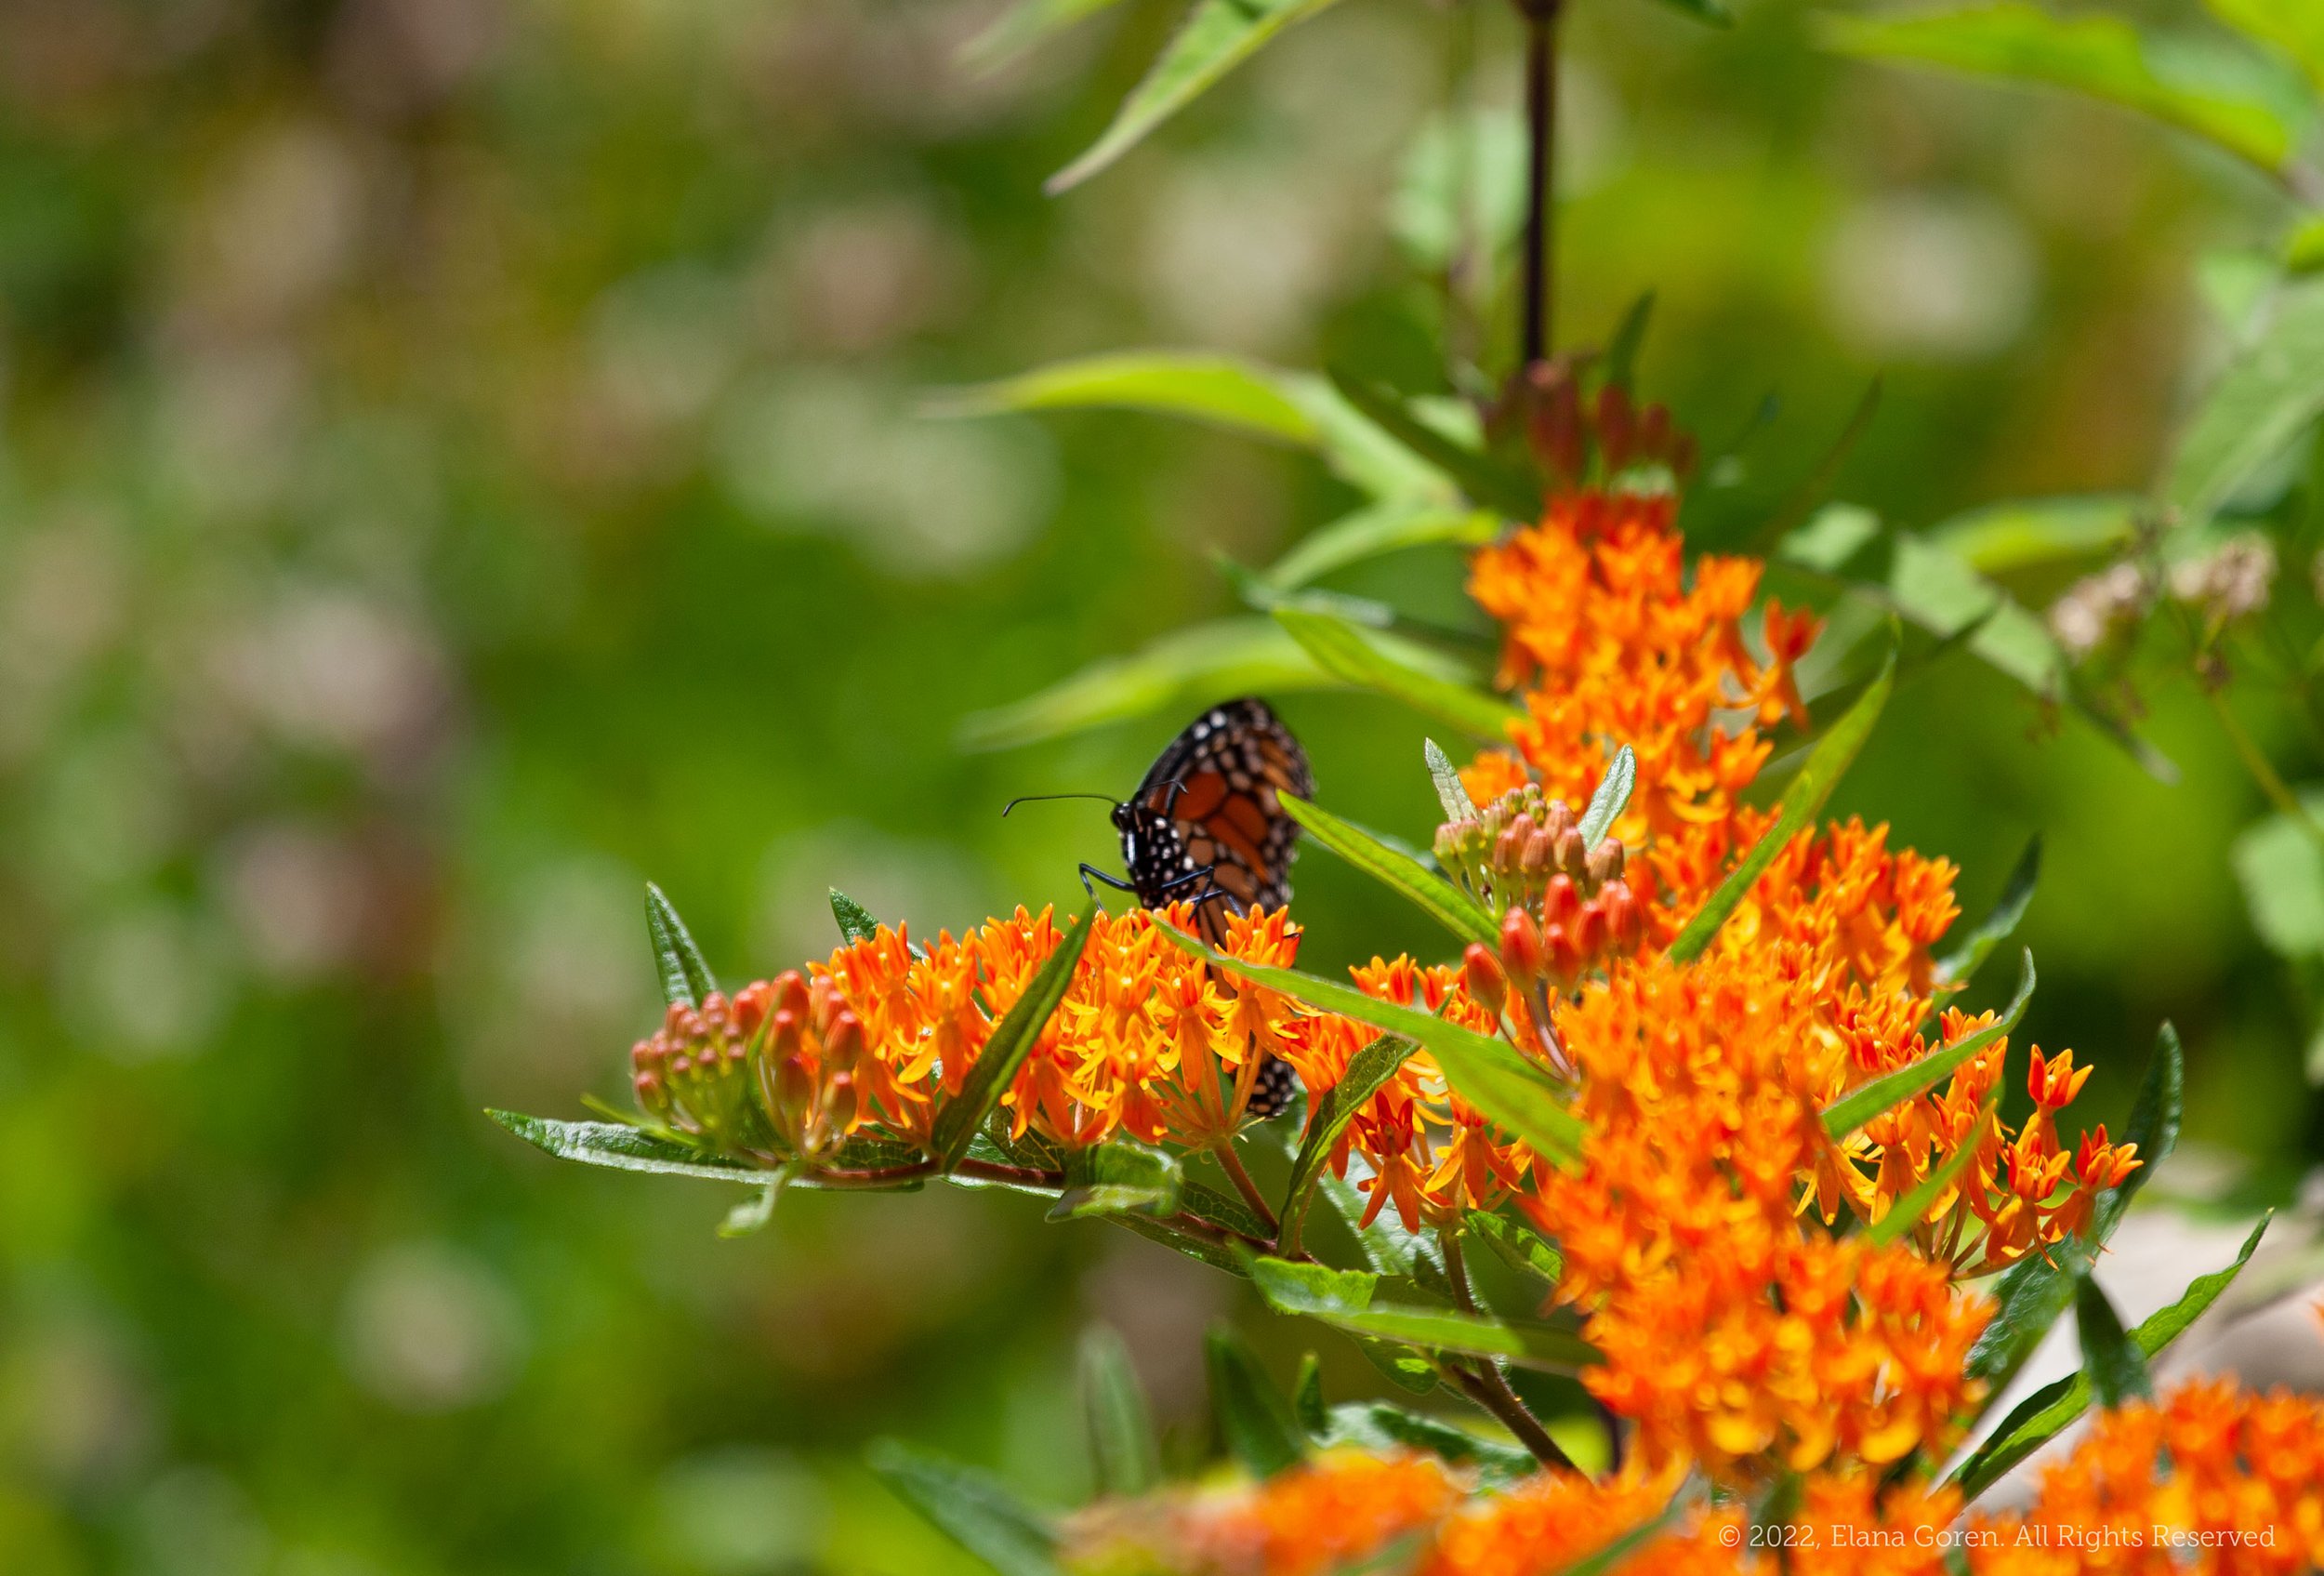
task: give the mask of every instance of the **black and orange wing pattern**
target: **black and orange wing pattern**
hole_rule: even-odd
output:
[[[1174,900],[1198,900],[1202,929],[1215,943],[1223,930],[1223,909],[1280,908],[1290,897],[1289,873],[1300,828],[1281,808],[1280,791],[1312,799],[1314,790],[1310,762],[1296,738],[1263,701],[1248,697],[1215,706],[1189,724],[1154,762],[1119,820],[1126,864],[1142,905],[1155,907]]]

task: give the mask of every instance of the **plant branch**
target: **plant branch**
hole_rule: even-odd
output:
[[[1516,1396],[1499,1371],[1488,1360],[1481,1360],[1472,1367],[1449,1360],[1444,1367],[1463,1393],[1499,1421],[1543,1466],[1572,1471],[1576,1464]]]
[[[1231,1138],[1219,1144],[1212,1152],[1221,1168],[1232,1181],[1244,1200],[1265,1225],[1270,1233],[1279,1233],[1280,1226],[1277,1217],[1235,1152],[1233,1142]]]
[[[2198,675],[2197,687],[2201,691],[2238,756],[2267,799],[2300,827],[2312,840],[2324,847],[2324,829],[2293,790],[2286,784],[2235,716],[2219,686]]]
[[[1554,311],[1554,203],[1557,86],[1557,28],[1563,0],[1516,0],[1526,29],[1525,83],[1528,156],[1522,280],[1520,371],[1548,358],[1552,343]]]

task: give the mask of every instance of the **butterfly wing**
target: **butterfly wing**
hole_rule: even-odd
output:
[[[1152,871],[1165,881],[1179,873],[1204,869],[1235,912],[1283,907],[1290,897],[1289,873],[1300,828],[1284,811],[1278,795],[1286,791],[1308,799],[1314,794],[1312,769],[1297,739],[1263,701],[1248,697],[1216,706],[1188,725],[1153,764],[1133,798],[1155,851],[1169,850],[1171,869]],[[1202,928],[1215,939],[1223,923],[1222,903],[1203,905]],[[1142,886],[1144,879],[1132,859],[1132,875]]]

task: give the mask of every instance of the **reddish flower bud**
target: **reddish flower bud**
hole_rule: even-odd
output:
[[[1569,920],[1580,908],[1581,901],[1575,881],[1563,872],[1550,878],[1545,886],[1541,907],[1544,923],[1562,923]]]
[[[1621,876],[1625,867],[1626,852],[1623,844],[1616,839],[1606,837],[1590,851],[1585,863],[1589,881],[1593,889],[1600,889]]]
[[[1508,982],[1493,954],[1481,944],[1472,943],[1465,949],[1463,959],[1463,986],[1470,997],[1498,1016],[1505,1008],[1508,991]]]
[[[1610,476],[1625,469],[1633,454],[1636,427],[1634,408],[1627,392],[1618,385],[1609,384],[1601,390],[1597,404],[1597,428],[1603,471]]]
[[[1547,974],[1547,960],[1542,930],[1529,912],[1521,908],[1511,908],[1502,918],[1500,959],[1505,973],[1514,987],[1528,992],[1538,987]]]

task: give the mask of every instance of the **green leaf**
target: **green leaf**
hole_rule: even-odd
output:
[[[1636,781],[1636,761],[1631,748],[1622,744],[1593,793],[1578,826],[1585,850],[1593,849],[1605,837],[1629,802]]]
[[[1020,0],[960,48],[961,64],[977,73],[993,73],[1017,60],[1035,48],[1076,23],[1111,7],[1117,0]]]
[[[2190,523],[2206,521],[2324,414],[2324,281],[2307,280],[2278,290],[2266,324],[2228,364],[2198,410],[2182,439],[2165,487],[2165,497]]]
[[[2278,813],[2247,827],[2234,841],[2229,859],[2241,886],[2254,931],[2270,949],[2286,959],[2324,958],[2324,854],[2309,828],[2290,814]],[[2324,796],[2310,790],[2301,795],[2310,815],[2324,814]]]
[[[1828,17],[1823,24],[1826,43],[1842,52],[1869,59],[1909,60],[1971,73],[2059,87],[2134,110],[2212,141],[2273,175],[2280,171],[2291,150],[2295,135],[2270,103],[2171,72],[2166,57],[2151,51],[2136,29],[2119,17],[2090,13],[2057,17],[2031,5],[2010,3],[1947,13],[1869,18]]]
[[[1066,1159],[1064,1189],[1048,1215],[1053,1221],[1103,1214],[1132,1212],[1167,1217],[1179,1212],[1182,1184],[1179,1160],[1170,1154],[1123,1139],[1071,1152]]]
[[[1111,408],[1187,417],[1249,435],[1302,447],[1315,447],[1323,433],[1306,408],[1287,391],[1291,374],[1238,357],[1197,351],[1129,351],[1057,363],[992,382],[931,395],[925,408],[936,416],[979,416],[1010,412]]]
[[[2120,1186],[2101,1194],[2093,1211],[2093,1228],[2097,1243],[2102,1246],[2110,1237],[2134,1197],[2175,1149],[2181,1127],[2185,1080],[2183,1049],[2175,1026],[2166,1021],[2159,1031],[2157,1042],[2125,1127],[2123,1141],[2136,1145],[2141,1164]]]
[[[1174,929],[1161,927],[1163,934],[1181,947],[1253,983],[1416,1041],[1429,1051],[1454,1089],[1483,1115],[1555,1162],[1578,1161],[1584,1124],[1559,1101],[1550,1075],[1504,1040],[1491,1039],[1422,1011],[1378,1000],[1353,987],[1295,971],[1251,963],[1225,955]]]
[[[1285,812],[1323,846],[1412,902],[1462,941],[1492,946],[1498,942],[1498,929],[1487,913],[1466,894],[1408,855],[1392,848],[1339,817],[1286,791],[1277,794]]]
[[[1469,795],[1458,770],[1440,747],[1432,739],[1424,739],[1423,756],[1446,821],[1450,823],[1475,818],[1479,809]]]
[[[1546,1326],[1512,1323],[1451,1310],[1374,1303],[1380,1278],[1370,1274],[1260,1256],[1252,1264],[1253,1279],[1264,1299],[1279,1312],[1314,1318],[1353,1333],[1439,1351],[1507,1359],[1525,1367],[1569,1372],[1600,1359],[1596,1349],[1577,1335]]]
[[[490,1108],[485,1114],[505,1129],[553,1157],[607,1169],[729,1181],[763,1181],[768,1174],[764,1169],[746,1160],[726,1159],[626,1124],[592,1121],[567,1121]]]
[[[1194,625],[1159,638],[1130,656],[1103,659],[1020,702],[969,716],[958,728],[958,743],[970,751],[1009,748],[1160,712],[1188,711],[1238,695],[1340,687],[1342,682],[1326,673],[1273,618],[1247,617]]]
[[[1052,195],[1069,189],[1113,164],[1152,131],[1286,29],[1327,8],[1333,0],[1197,0],[1186,20],[1094,145],[1044,185]]]
[[[2022,1402],[1989,1437],[1988,1441],[1953,1473],[1950,1480],[1961,1488],[1965,1501],[1972,1500],[2079,1418],[2087,1410],[2093,1396],[2092,1377],[2080,1371],[2040,1389]],[[2235,1280],[2251,1256],[2273,1217],[2263,1218],[2244,1241],[2234,1262],[2224,1269],[2197,1278],[2176,1302],[2143,1321],[2130,1335],[2141,1357],[2151,1360],[2205,1313]]]
[[[1822,737],[1777,802],[1776,818],[1765,834],[1734,868],[1672,943],[1668,955],[1682,963],[1701,956],[1722,925],[1780,851],[1815,818],[1870,734],[1894,687],[1896,645],[1893,639],[1877,678]]]
[[[1562,1258],[1558,1252],[1531,1228],[1499,1214],[1472,1210],[1465,1218],[1464,1228],[1483,1241],[1498,1258],[1518,1274],[1542,1282],[1546,1288],[1555,1288],[1562,1276]]]
[[[1829,498],[1845,465],[1875,420],[1882,398],[1883,381],[1876,376],[1857,402],[1842,429],[1808,473],[1802,477],[1745,543],[1746,551],[1762,552],[1812,520]]]
[[[1634,388],[1638,358],[1656,301],[1656,292],[1648,290],[1638,297],[1627,310],[1607,344],[1604,357],[1604,384],[1629,392]]]
[[[1333,387],[1350,405],[1435,471],[1449,480],[1473,503],[1518,522],[1538,519],[1544,500],[1539,483],[1492,457],[1462,444],[1420,417],[1393,391],[1335,369],[1330,374]]]
[[[1267,1379],[1254,1353],[1232,1328],[1221,1325],[1212,1327],[1206,1339],[1206,1357],[1214,1410],[1230,1454],[1255,1477],[1271,1477],[1301,1462],[1306,1453],[1305,1438],[1287,1402]]]
[[[1409,1280],[1446,1300],[1452,1296],[1451,1284],[1441,1261],[1440,1249],[1432,1233],[1406,1229],[1395,1209],[1383,1207],[1367,1225],[1360,1225],[1370,1200],[1353,1180],[1326,1172],[1317,1194],[1348,1228],[1367,1266],[1385,1278]]]
[[[798,1173],[799,1162],[794,1161],[772,1174],[757,1187],[744,1201],[733,1207],[718,1227],[719,1237],[731,1238],[752,1235],[763,1229],[771,1223],[776,1203],[785,1187]]]
[[[2324,5],[2316,0],[2209,0],[2210,9],[2223,20],[2253,38],[2276,47],[2297,65],[2318,94],[2324,94]]]
[[[1233,1249],[1199,1234],[1140,1213],[1117,1213],[1102,1217],[1160,1245],[1167,1247],[1200,1263],[1242,1278],[1248,1278],[1249,1270],[1242,1256]]]
[[[1310,1351],[1303,1353],[1293,1388],[1292,1398],[1294,1413],[1301,1428],[1311,1439],[1320,1439],[1328,1427],[1328,1416],[1324,1398],[1321,1359],[1316,1352]]]
[[[1425,1452],[1456,1466],[1476,1468],[1488,1484],[1503,1485],[1532,1476],[1539,1465],[1525,1449],[1480,1437],[1446,1421],[1418,1413],[1384,1401],[1343,1403],[1332,1409],[1319,1437],[1324,1443],[1383,1453],[1405,1448]]]
[[[2147,500],[2126,495],[2050,497],[2004,502],[1957,516],[1929,529],[1925,538],[1982,576],[2003,575],[2095,560],[2114,553],[2131,541]]]
[[[1189,1179],[1182,1183],[1179,1209],[1184,1213],[1232,1233],[1255,1239],[1263,1239],[1272,1235],[1268,1227],[1237,1194],[1212,1188]]]
[[[1887,1246],[1900,1239],[1920,1225],[1947,1191],[1975,1159],[1987,1127],[1998,1114],[2000,1092],[1998,1088],[1987,1100],[1975,1127],[1946,1160],[1867,1229],[1867,1238],[1875,1246]]]
[[[878,929],[878,922],[866,909],[835,887],[828,889],[830,907],[844,941],[852,946],[875,939]]]
[[[2076,1306],[2078,1332],[2084,1359],[2084,1373],[2089,1376],[2094,1396],[2102,1407],[2112,1410],[2131,1399],[2152,1399],[2153,1384],[2144,1357],[2124,1330],[2109,1300],[2094,1279],[2086,1275],[2078,1278]]]
[[[1056,1536],[1049,1526],[991,1477],[889,1438],[876,1441],[866,1452],[866,1463],[891,1491],[972,1555],[1003,1576],[1058,1576]]]
[[[1324,671],[1353,684],[1380,692],[1488,742],[1506,742],[1510,726],[1523,715],[1500,698],[1444,675],[1442,663],[1425,667],[1412,660],[1412,648],[1392,652],[1379,637],[1366,634],[1344,618],[1308,609],[1283,607],[1273,616]]]
[[[1281,1240],[1286,1253],[1298,1250],[1303,1222],[1313,1200],[1314,1187],[1329,1162],[1338,1140],[1354,1116],[1419,1048],[1414,1041],[1384,1034],[1352,1056],[1339,1081],[1319,1098],[1292,1167],[1282,1211]]]
[[[650,934],[665,998],[667,1003],[697,1006],[717,989],[715,979],[681,919],[657,885],[646,883],[646,910]]]
[[[1957,946],[1935,961],[1935,978],[1942,988],[1956,988],[1966,984],[2000,943],[2013,934],[2031,902],[2039,879],[2041,846],[2040,835],[2031,838],[2012,870],[1992,909]]]
[[[1824,1113],[1825,1129],[1834,1139],[1842,1139],[1880,1115],[1930,1089],[1993,1042],[2013,1032],[2031,999],[2037,982],[2030,949],[2024,952],[2021,977],[2015,996],[1996,1022],[1928,1053],[1915,1061],[1875,1079],[1835,1101]]]
[[[1143,1493],[1158,1485],[1162,1477],[1157,1440],[1146,1397],[1121,1336],[1109,1326],[1095,1323],[1084,1331],[1079,1349],[1080,1392],[1097,1490],[1103,1496],[1129,1496]]]
[[[1340,568],[1388,553],[1427,545],[1481,546],[1492,540],[1499,526],[1490,514],[1445,503],[1423,500],[1392,500],[1372,505],[1309,533],[1264,573],[1264,578],[1279,590],[1293,590]]]
[[[1005,1094],[1069,987],[1075,969],[1088,941],[1099,903],[1093,897],[1063,935],[1021,997],[994,1028],[960,1089],[936,1118],[930,1153],[948,1173],[967,1153],[971,1140]]]

